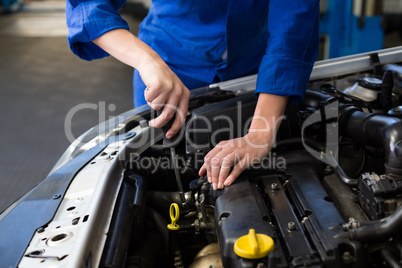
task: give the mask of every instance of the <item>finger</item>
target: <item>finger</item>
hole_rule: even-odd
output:
[[[172,105],[165,104],[161,114],[153,120],[152,125],[153,127],[160,128],[166,125],[171,119],[175,117],[176,111],[176,107]]]
[[[167,98],[166,95],[167,94],[161,94],[151,102],[147,102],[150,107],[155,110],[158,110],[163,109],[164,106]],[[160,123],[157,122],[161,120],[156,120],[160,115],[155,118],[149,121],[149,125],[154,127],[161,128]],[[164,114],[164,116],[169,116],[166,114]],[[163,110],[162,111],[163,113]],[[158,125],[155,125],[156,124]]]
[[[181,100],[176,111],[176,115],[175,120],[172,125],[170,129],[167,132],[166,136],[168,139],[172,137],[177,134],[180,130],[186,118],[187,113],[188,109],[188,100],[187,96],[184,96],[184,99]]]
[[[213,183],[212,178],[211,160],[215,155],[221,151],[221,148],[217,147],[216,147],[210,151],[204,158],[204,165],[207,172],[207,178],[210,183]]]
[[[204,163],[206,163],[207,177],[208,182],[212,184],[213,183],[212,180],[212,174],[211,176],[212,172],[210,162],[209,158],[207,162]]]
[[[232,171],[226,179],[223,184],[225,185],[223,186],[228,186],[232,184],[237,178],[247,167],[247,160],[248,159],[244,158],[238,162],[234,167]]]
[[[167,102],[168,97],[167,94],[161,93],[155,98],[151,101],[149,101],[147,102],[149,106],[155,110],[158,110],[162,108]]]
[[[206,175],[206,170],[207,172],[206,166],[207,165],[203,164],[198,173],[199,176],[202,177]]]
[[[216,190],[218,187],[218,178],[220,170],[220,159],[218,155],[215,155],[211,160],[210,171],[211,169],[211,180],[213,185],[213,189]]]
[[[216,146],[205,156],[204,161],[204,165],[206,165],[207,175],[208,181],[213,184],[214,189],[218,188],[217,187],[217,177],[214,181],[212,174],[213,174],[212,167],[212,163],[211,165],[212,160],[216,155],[222,151],[222,148],[224,148],[224,144],[225,144],[229,141],[222,141]]]
[[[228,150],[222,150],[213,157],[212,156],[211,163],[211,170],[212,182],[216,184],[216,188],[222,188],[224,184],[220,183],[219,185],[219,175],[221,171],[222,167],[223,161],[226,161],[225,165],[231,165],[230,163],[230,159],[226,157],[232,153]]]
[[[206,158],[208,157],[204,157],[204,163],[200,169],[199,174],[201,176],[207,176],[207,179],[209,183],[212,183],[210,173],[209,159]]]
[[[237,153],[233,152],[232,153],[224,157],[221,162],[221,166],[218,179],[218,188],[221,189],[224,187],[224,182],[228,176],[235,163],[236,159],[236,154]]]
[[[151,91],[149,87],[147,86],[144,90],[144,97],[147,102],[147,103],[151,103],[157,95],[152,92]]]
[[[199,174],[200,177],[207,176],[207,179],[209,183],[212,183],[211,176],[208,176],[206,165],[204,164],[200,169],[198,174]]]

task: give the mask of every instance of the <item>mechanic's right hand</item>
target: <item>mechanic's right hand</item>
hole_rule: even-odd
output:
[[[187,114],[190,95],[189,91],[158,54],[150,47],[127,30],[125,29],[114,29],[93,40],[95,44],[122,62],[138,70],[143,81],[147,88],[144,93],[145,99],[152,108],[158,110],[164,107],[162,113],[156,118],[148,123],[153,127],[161,128],[175,116],[175,119],[171,127],[166,134],[167,139],[173,137],[180,129],[185,120]]]
[[[162,127],[169,122],[171,118],[175,116],[175,119],[171,127],[166,134],[166,138],[172,138],[180,129],[185,120],[187,114],[190,95],[190,92],[173,71],[163,62],[156,60],[152,60],[148,63],[140,70],[140,75],[146,87],[144,94],[146,100],[151,108],[158,110],[163,107],[162,113],[156,118],[150,121],[148,125],[158,128]]]

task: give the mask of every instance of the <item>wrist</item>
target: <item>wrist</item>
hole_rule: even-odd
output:
[[[145,73],[152,73],[157,69],[161,68],[166,69],[167,67],[170,71],[170,69],[166,63],[163,60],[156,52],[152,51],[147,51],[141,50],[143,51],[137,52],[137,58],[134,66],[133,67],[138,70],[140,74]]]
[[[267,128],[265,129],[257,128],[259,129],[254,129],[250,128],[246,136],[246,139],[252,147],[257,148],[261,148],[259,149],[265,148],[269,149],[272,148],[273,144],[274,144],[276,135],[276,131]]]
[[[251,124],[249,129],[248,136],[252,139],[256,140],[260,143],[265,143],[271,148],[275,140],[276,134],[280,126],[287,103],[288,97],[269,94],[267,93],[260,93],[257,104]]]

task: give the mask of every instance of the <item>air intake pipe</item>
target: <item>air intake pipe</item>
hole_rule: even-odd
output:
[[[382,115],[362,112],[359,108],[352,106],[345,106],[340,108],[339,124],[341,135],[349,137],[363,145],[372,146],[381,146],[384,148],[385,156],[385,170],[388,175],[402,176],[402,119]]]

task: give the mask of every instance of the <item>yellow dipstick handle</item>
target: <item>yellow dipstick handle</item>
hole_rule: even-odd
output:
[[[259,247],[256,234],[254,229],[250,229],[249,232],[249,236],[250,250],[252,253],[253,254],[257,254],[258,250],[259,252]]]
[[[178,204],[176,203],[172,203],[170,206],[169,212],[171,220],[171,224],[168,224],[167,227],[170,230],[178,230],[180,226],[175,223],[178,221],[180,213]]]
[[[258,259],[266,257],[268,253],[274,250],[274,242],[272,238],[267,235],[259,233],[256,234],[255,229],[249,229],[249,233],[241,237],[236,240],[234,246],[234,250],[237,255],[242,258],[251,259]]]

